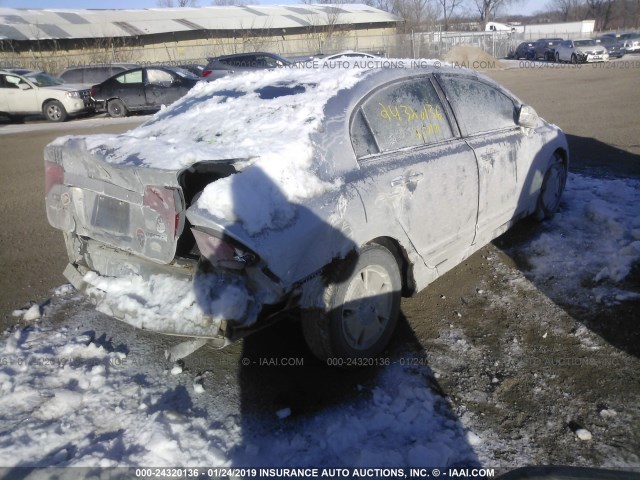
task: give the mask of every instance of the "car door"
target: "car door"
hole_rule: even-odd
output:
[[[9,74],[4,75],[4,82],[7,88],[5,93],[7,105],[9,112],[22,113],[36,113],[41,111],[41,106],[38,99],[38,92],[37,87],[33,85],[20,76]]]
[[[518,180],[517,173],[518,155],[527,155],[526,139],[516,121],[516,104],[512,98],[494,86],[472,77],[445,75],[441,75],[437,77],[441,83],[458,122],[460,129],[468,144],[473,150],[477,160],[479,173],[478,236],[484,238],[493,237],[493,233],[514,217],[518,206]]]
[[[143,68],[138,68],[123,73],[114,77],[108,82],[110,87],[111,92],[108,98],[120,98],[124,103],[127,109],[131,110],[142,109],[146,107],[146,100],[144,91],[143,74]]]
[[[168,71],[157,68],[147,68],[146,71],[145,88],[144,86],[147,107],[155,108],[171,104],[186,93],[181,87],[180,82],[176,76]]]
[[[463,253],[472,244],[477,216],[478,190],[477,164],[472,151],[460,136],[444,109],[430,76],[426,75],[393,83],[371,93],[354,112],[351,122],[351,137],[360,168],[358,174],[362,179],[356,186],[371,219],[383,223],[394,222],[404,231],[427,266],[433,268]]]

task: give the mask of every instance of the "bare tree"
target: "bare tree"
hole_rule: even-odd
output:
[[[442,8],[443,14],[443,30],[448,32],[449,24],[449,20],[453,15],[455,10],[459,7],[463,0],[438,0],[438,1]]]
[[[597,30],[605,30],[609,27],[609,23],[612,17],[614,5],[617,3],[616,0],[586,0],[586,4],[591,14],[595,17]]]
[[[548,12],[554,17],[558,14],[558,19],[565,22],[572,20],[576,12],[576,8],[580,2],[580,0],[550,0],[546,6]]]
[[[503,8],[519,0],[474,0],[476,6],[478,10],[481,29],[484,30],[487,22],[496,16],[497,11],[501,8]]]
[[[157,6],[162,8],[187,7],[198,7],[198,0],[157,0]]]
[[[245,6],[251,4],[251,5],[255,5],[259,4],[259,1],[255,0],[251,0],[250,4],[248,1],[244,0],[214,0],[211,4],[211,5],[218,6]]]

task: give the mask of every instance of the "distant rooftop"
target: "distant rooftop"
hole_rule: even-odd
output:
[[[304,5],[217,6],[196,8],[163,8],[122,10],[110,9],[101,10],[79,9],[22,9],[0,8],[0,40],[35,40],[128,37],[177,32],[207,30],[244,30],[281,29],[328,25],[369,24],[397,22],[402,20],[393,14],[361,4],[319,5]]]

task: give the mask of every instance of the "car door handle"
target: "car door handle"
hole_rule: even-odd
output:
[[[410,174],[401,176],[391,180],[391,187],[395,187],[407,185],[418,182],[425,176],[421,173],[412,173]]]

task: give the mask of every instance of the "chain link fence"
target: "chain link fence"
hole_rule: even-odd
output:
[[[328,35],[310,35],[293,38],[255,35],[244,38],[199,40],[186,43],[169,42],[161,44],[144,46],[104,45],[101,49],[91,45],[85,49],[46,51],[35,49],[20,53],[8,51],[0,52],[0,68],[26,68],[56,73],[72,66],[106,64],[121,62],[134,63],[142,65],[165,64],[177,65],[190,63],[205,64],[208,57],[237,53],[260,51],[268,51],[292,58],[306,58],[320,54],[331,54],[349,50],[371,53],[390,58],[437,58],[442,60],[453,47],[460,46],[476,47],[498,59],[507,57],[521,42],[535,40],[540,37],[516,33],[490,32],[443,32],[396,34],[365,34],[358,32]],[[577,38],[585,34],[568,33],[549,35],[547,37]]]

